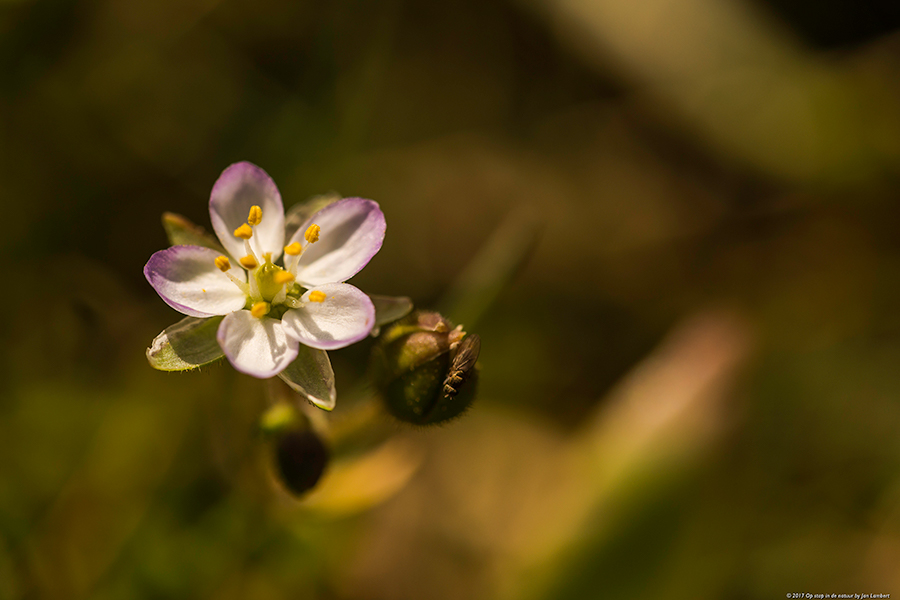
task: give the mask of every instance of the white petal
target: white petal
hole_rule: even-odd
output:
[[[210,216],[213,227],[220,241],[234,258],[239,258],[245,255],[244,240],[235,236],[233,231],[246,223],[251,206],[258,205],[262,210],[262,220],[254,229],[254,234],[250,242],[259,259],[266,252],[271,252],[273,262],[281,255],[284,241],[284,211],[281,196],[274,182],[265,171],[249,162],[240,162],[227,167],[216,182],[212,190],[210,200]]]
[[[370,332],[375,322],[375,309],[368,296],[350,284],[333,283],[319,286],[307,291],[300,299],[305,303],[303,307],[287,311],[282,319],[287,334],[307,346],[327,350],[345,347],[362,339]],[[325,293],[326,298],[320,302],[313,302],[308,299],[315,292]]]
[[[152,255],[144,268],[145,277],[166,303],[176,310],[186,315],[196,317],[206,317],[226,314],[243,308],[246,298],[243,292],[222,272],[215,265],[215,259],[222,254],[209,248],[194,246],[173,246]],[[246,273],[238,267],[232,265],[230,272],[241,281],[246,281]]]
[[[319,240],[305,248],[299,259],[297,270],[297,281],[307,287],[327,283],[344,282],[362,269],[380,249],[384,238],[386,226],[384,216],[376,202],[360,198],[347,198],[326,206],[308,219],[292,237],[290,241],[303,241],[306,230],[313,223],[320,227]]]
[[[274,376],[284,369],[296,358],[298,350],[298,342],[287,336],[281,322],[276,319],[265,317],[260,319],[253,317],[249,310],[241,310],[226,316],[219,327],[217,337],[219,343],[228,359],[237,370],[261,379]]]
[[[279,375],[290,387],[304,396],[312,403],[323,410],[330,411],[335,407],[336,399],[335,378],[329,358],[326,351],[300,345],[297,358],[283,371]]]

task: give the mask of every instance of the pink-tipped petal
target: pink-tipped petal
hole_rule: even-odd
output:
[[[298,262],[297,281],[308,287],[327,283],[344,282],[360,271],[382,247],[386,227],[385,218],[377,203],[371,200],[359,198],[346,198],[327,206],[316,213],[301,226],[290,240],[302,242],[307,228],[314,223],[320,227],[318,242],[306,246]]]
[[[281,321],[268,317],[256,318],[247,310],[240,310],[226,316],[220,325],[217,334],[217,339],[227,358],[238,371],[259,378],[267,378],[275,376],[283,370],[296,358],[298,350],[298,342],[286,335]]]
[[[207,317],[227,314],[242,308],[247,300],[244,293],[222,272],[215,265],[215,260],[221,253],[208,248],[196,246],[175,246],[154,253],[144,267],[144,274],[148,281],[164,301],[176,310],[186,315],[196,317]],[[246,273],[241,269],[232,265],[230,272],[241,281],[246,281]]]
[[[254,227],[254,233],[249,242],[259,259],[263,253],[271,252],[273,262],[281,255],[284,241],[284,210],[280,193],[271,177],[261,168],[249,162],[240,162],[231,165],[223,171],[212,189],[209,206],[212,225],[220,241],[234,258],[239,258],[245,255],[244,240],[235,236],[234,231],[247,222],[250,208],[257,204],[262,210],[262,221]]]
[[[304,345],[324,350],[342,348],[363,339],[371,330],[375,322],[375,309],[368,296],[350,284],[333,283],[319,286],[307,291],[300,299],[305,303],[303,307],[286,311],[282,320],[286,333]],[[310,300],[311,294],[315,299],[320,294],[325,294],[324,299],[318,303]]]

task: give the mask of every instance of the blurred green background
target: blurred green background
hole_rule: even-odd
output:
[[[721,0],[490,0],[318,2],[214,0],[1,0],[0,5],[0,196],[6,223],[1,240],[6,297],[0,321],[0,598],[419,599],[475,598],[784,598],[789,593],[900,593],[900,36],[896,3]],[[328,191],[378,200],[389,222],[384,248],[353,283],[371,294],[410,295],[419,307],[447,306],[455,296],[491,302],[477,320],[457,303],[454,317],[483,338],[481,396],[463,420],[431,430],[397,428],[393,440],[370,455],[335,463],[320,491],[297,502],[272,480],[268,448],[254,425],[266,405],[264,385],[220,363],[193,373],[160,373],[147,366],[143,351],[157,333],[180,317],[158,299],[140,272],[149,255],[167,245],[159,215],[173,210],[208,228],[208,191],[223,168],[242,159],[266,168],[289,205]],[[338,381],[337,421],[366,393],[364,373],[371,341],[331,354]],[[511,278],[496,297],[475,287],[479,273],[491,282]],[[529,256],[514,273],[502,270],[503,252]]]

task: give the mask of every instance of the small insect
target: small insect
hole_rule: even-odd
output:
[[[451,363],[449,371],[444,381],[443,390],[444,395],[449,399],[455,397],[459,392],[459,388],[469,379],[479,355],[480,351],[480,336],[472,334],[463,339],[459,344],[454,357]]]

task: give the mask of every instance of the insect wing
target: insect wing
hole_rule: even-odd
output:
[[[457,395],[459,391],[459,387],[467,380],[478,358],[480,351],[480,340],[479,336],[473,334],[463,339],[452,362],[447,376],[444,382],[444,386],[443,390],[445,395],[451,398]]]
[[[451,374],[458,372],[466,373],[473,368],[478,358],[480,351],[480,336],[472,334],[462,340],[450,367]]]

